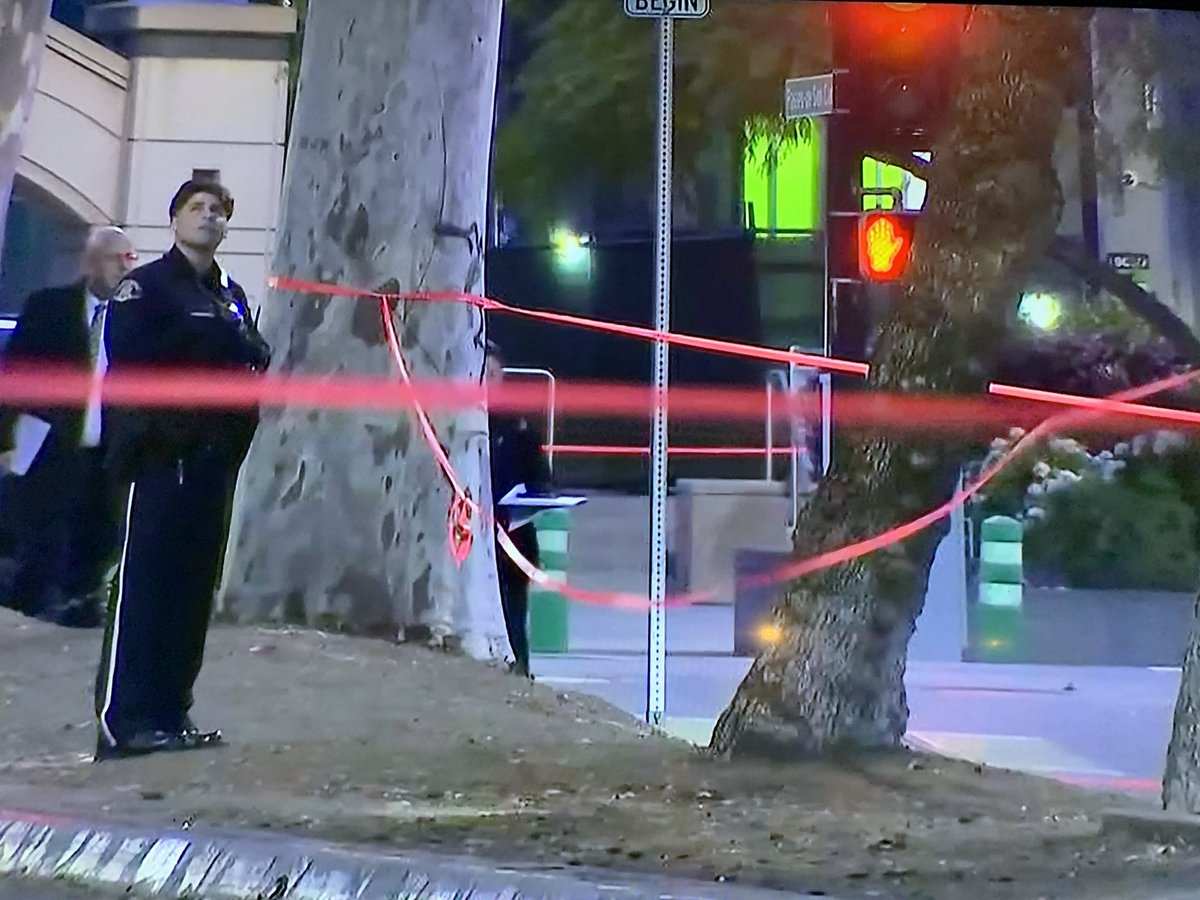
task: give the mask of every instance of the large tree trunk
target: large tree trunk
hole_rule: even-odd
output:
[[[1067,100],[1065,95],[1087,15],[1086,10],[976,6],[967,27],[961,86],[929,173],[929,199],[919,227],[914,258],[905,286],[883,325],[874,351],[868,389],[882,392],[979,394],[990,377],[1028,265],[1048,248],[1063,204],[1051,157]],[[844,747],[895,748],[906,730],[908,713],[904,685],[907,646],[921,608],[932,558],[943,530],[931,529],[890,548],[805,578],[792,586],[774,613],[784,638],[758,657],[714,730],[712,749],[718,753],[763,752],[792,756]],[[881,437],[843,438],[834,465],[797,529],[795,547],[803,557],[859,541],[919,516],[951,496],[965,448],[931,437],[903,444]]]
[[[1183,663],[1180,689],[1175,707],[1172,733],[1168,749],[1162,791],[1162,801],[1164,809],[1200,814],[1200,597],[1195,603],[1190,639]]]
[[[45,34],[52,0],[0,0],[0,249],[3,248],[7,214],[17,167],[21,156],[22,134],[29,117],[35,96],[45,45]]]
[[[502,0],[310,0],[273,271],[284,276],[399,291],[481,291],[487,179]],[[245,467],[235,506],[232,541],[224,584],[223,611],[241,620],[288,621],[421,638],[483,658],[497,658],[507,647],[498,600],[493,541],[484,524],[475,520],[473,549],[460,569],[451,558],[447,515],[452,493],[409,410],[378,413],[287,409],[266,414]],[[378,302],[276,291],[264,305],[261,324],[275,351],[274,369],[325,374],[352,372],[398,378],[384,339]],[[405,302],[392,312],[414,377],[481,379],[484,323],[479,309],[459,303]],[[485,508],[490,505],[486,413],[482,407],[433,418],[437,432],[465,486]]]

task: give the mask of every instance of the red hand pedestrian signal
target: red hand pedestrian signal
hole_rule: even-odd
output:
[[[872,281],[892,281],[898,279],[906,270],[912,246],[913,224],[911,216],[903,216],[892,213],[878,211],[864,214],[859,221],[859,264],[862,278]]]
[[[873,272],[882,272],[892,269],[898,256],[904,247],[904,241],[895,231],[895,227],[889,219],[878,218],[868,226],[866,234],[868,265]]]

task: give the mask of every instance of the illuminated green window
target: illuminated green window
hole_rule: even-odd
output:
[[[811,140],[790,147],[781,152],[777,165],[765,172],[761,161],[767,139],[761,138],[746,148],[743,164],[743,198],[747,208],[747,226],[749,222],[749,207],[753,207],[755,229],[769,233],[817,230],[820,213],[820,154],[823,141],[818,130]]]

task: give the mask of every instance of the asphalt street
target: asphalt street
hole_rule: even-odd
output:
[[[1180,673],[1174,668],[1074,667],[911,661],[906,682],[911,715],[908,738],[916,746],[997,766],[1050,775],[1079,784],[1152,796],[1158,792]],[[751,660],[730,656],[729,615],[725,610],[697,610],[668,622],[666,705],[668,731],[699,743],[706,742],[716,717],[730,700]],[[573,608],[571,654],[534,656],[534,674],[547,684],[595,694],[632,714],[643,717],[646,704],[645,616]]]

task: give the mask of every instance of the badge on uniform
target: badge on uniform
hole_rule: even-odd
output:
[[[119,284],[114,293],[112,299],[113,301],[121,303],[142,297],[142,290],[138,282],[132,279],[126,279]]]

